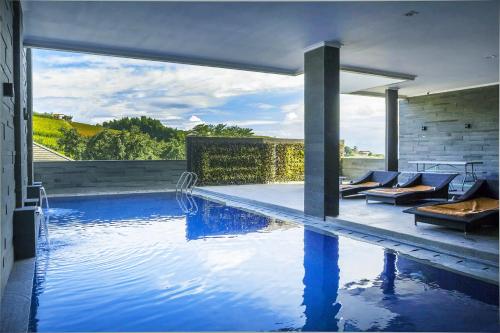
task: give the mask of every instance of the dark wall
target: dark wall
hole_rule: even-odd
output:
[[[162,160],[152,161],[74,161],[52,162],[34,162],[34,181],[42,181],[48,195],[70,194],[85,194],[142,191],[161,191],[174,189],[177,182],[182,172],[186,171],[186,161]]]
[[[16,207],[22,207],[27,195],[27,186],[28,184],[27,169],[27,96],[26,53],[23,44],[23,37],[22,10],[19,2],[13,2],[14,15],[13,42],[13,49],[14,55],[13,59],[14,65],[15,97],[14,119],[15,149],[16,150],[14,174],[16,185]]]
[[[400,137],[399,158],[399,171],[415,170],[415,166],[407,163],[411,160],[478,160],[484,163],[477,168],[481,176],[498,177],[499,139],[499,89],[498,85],[415,97],[400,101],[399,110]],[[426,126],[428,130],[422,131],[421,126]],[[471,128],[466,128],[465,124],[471,124]]]
[[[0,209],[1,223],[0,235],[1,237],[0,252],[2,256],[1,269],[1,290],[3,291],[13,264],[12,241],[12,219],[15,202],[14,166],[15,156],[14,131],[14,98],[3,95],[3,89],[1,89],[2,98],[0,106],[1,128],[1,158],[2,170],[0,179],[2,191],[1,194],[1,205]],[[2,83],[12,83],[14,79],[13,50],[13,12],[12,3],[6,0],[2,0],[0,3],[1,28],[0,49],[7,52],[0,52],[0,72]]]
[[[0,179],[1,188],[0,199],[0,217],[1,221],[0,236],[1,273],[0,282],[2,293],[13,265],[14,257],[12,240],[13,232],[13,212],[16,206],[21,207],[26,194],[27,177],[26,146],[26,123],[24,119],[24,109],[26,105],[26,65],[25,54],[22,43],[22,14],[19,2],[12,2],[5,0],[0,0],[0,77],[2,85],[0,92],[0,153],[1,174]],[[14,97],[4,93],[3,85],[7,83],[14,84]]]

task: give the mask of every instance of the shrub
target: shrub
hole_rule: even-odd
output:
[[[280,181],[284,182],[289,181],[304,181],[304,144],[297,143],[299,144],[276,144],[276,172],[275,181]]]
[[[291,181],[304,180],[304,156],[302,143],[287,143],[286,141],[243,138],[243,139],[190,137],[187,142],[188,164],[190,170],[198,173],[200,185],[247,184],[259,184],[280,181]]]
[[[197,145],[193,148],[191,157],[193,158],[192,165],[200,179],[200,183],[206,185],[231,184],[267,183],[273,180],[273,153],[271,145],[265,144],[243,144],[222,143],[218,144]]]

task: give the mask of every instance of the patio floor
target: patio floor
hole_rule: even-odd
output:
[[[483,228],[478,232],[470,233],[465,237],[463,232],[425,224],[419,224],[415,228],[412,215],[401,212],[405,207],[379,203],[366,203],[364,197],[355,199],[341,199],[340,204],[340,215],[336,218],[327,218],[326,223],[336,223],[341,226],[379,236],[419,245],[427,248],[485,261],[498,266],[499,241],[497,228]],[[199,189],[203,192],[220,195],[264,206],[268,208],[280,209],[303,214],[303,183],[285,184],[238,185],[228,186],[207,186]]]

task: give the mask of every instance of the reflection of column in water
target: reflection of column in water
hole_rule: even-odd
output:
[[[302,329],[306,331],[338,331],[338,320],[336,316],[342,306],[337,301],[339,282],[338,249],[338,238],[333,237],[320,234],[309,230],[304,230],[304,266],[305,272],[303,281],[304,285],[303,304],[305,308],[306,323]]]
[[[395,291],[396,264],[396,255],[388,250],[385,250],[384,257],[384,270],[381,275],[382,283],[381,287],[384,294],[389,295],[394,295]]]

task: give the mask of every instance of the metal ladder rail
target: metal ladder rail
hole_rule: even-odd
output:
[[[183,213],[191,215],[198,213],[198,207],[196,202],[192,196],[192,192],[198,181],[198,177],[196,173],[192,172],[185,171],[181,175],[176,185],[176,199]]]
[[[193,172],[191,173],[193,177],[192,180],[191,184],[189,186],[190,194],[192,194],[192,192],[196,185],[198,181],[198,177],[196,173]]]
[[[186,177],[181,185],[181,193],[187,192],[187,190],[191,181],[193,177],[193,175],[189,172],[188,172]]]
[[[176,193],[187,193],[192,194],[193,189],[196,185],[198,181],[198,177],[196,173],[192,172],[184,171],[181,175],[176,185]]]
[[[187,178],[188,172],[186,171],[184,171],[179,178],[177,183],[176,186],[176,193],[180,191],[182,187],[180,186],[184,183],[186,176]]]

